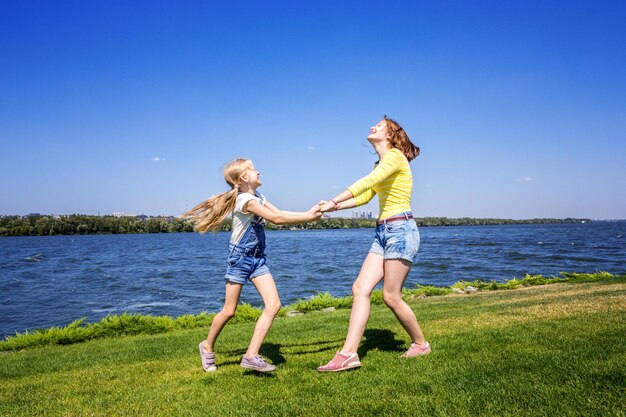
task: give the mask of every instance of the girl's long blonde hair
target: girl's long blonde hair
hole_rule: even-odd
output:
[[[209,231],[216,231],[229,213],[234,209],[241,179],[246,170],[252,168],[252,164],[251,160],[244,158],[238,158],[226,164],[224,168],[224,179],[231,188],[231,190],[211,197],[197,205],[189,211],[183,213],[183,217],[189,218],[195,223],[194,230],[203,233]]]

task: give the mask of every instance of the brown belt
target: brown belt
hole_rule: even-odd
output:
[[[407,214],[409,215],[405,215],[392,217],[377,221],[377,225],[381,225],[385,223],[396,221],[413,219],[414,218],[412,214]]]

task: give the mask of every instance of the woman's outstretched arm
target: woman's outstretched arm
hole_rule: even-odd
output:
[[[384,181],[400,169],[406,159],[401,152],[395,149],[392,149],[385,154],[376,166],[373,171],[366,176],[360,179],[347,188],[355,198],[356,197],[371,189],[376,185]]]
[[[330,212],[338,210],[342,210],[356,207],[368,203],[377,193],[372,189],[367,189],[363,193],[353,197],[349,189],[339,194],[329,201],[322,205],[321,210],[323,212]],[[348,196],[346,199],[346,192]]]
[[[405,159],[401,152],[394,149],[387,152],[371,173],[355,182],[346,190],[337,195],[322,207],[323,212],[331,211],[359,206],[367,203],[374,197],[375,193],[373,187],[385,180],[399,170]],[[350,198],[355,200],[349,203]]]

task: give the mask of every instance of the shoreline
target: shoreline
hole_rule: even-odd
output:
[[[197,315],[184,315],[176,317],[133,314],[109,315],[97,322],[86,323],[86,317],[78,319],[62,327],[55,326],[49,328],[32,330],[6,337],[0,341],[0,352],[13,351],[42,346],[75,344],[90,340],[134,335],[167,333],[179,329],[190,329],[209,326],[216,313],[203,312]],[[602,271],[592,273],[582,273],[560,272],[560,276],[545,277],[541,275],[527,275],[521,279],[515,278],[502,282],[481,280],[461,281],[449,286],[428,286],[418,285],[414,288],[404,288],[403,293],[405,300],[438,296],[469,294],[486,291],[511,290],[527,287],[563,283],[603,281],[626,277],[626,273],[614,274]],[[334,297],[327,293],[320,293],[309,299],[299,300],[292,304],[281,308],[277,317],[288,317],[301,315],[316,311],[331,311],[351,308],[352,296]],[[246,303],[239,305],[231,323],[250,322],[256,321],[263,311]],[[375,290],[370,297],[372,305],[383,304],[382,290]]]

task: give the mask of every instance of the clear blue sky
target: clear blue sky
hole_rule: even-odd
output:
[[[4,1],[0,6],[0,214],[52,213],[56,214],[117,212],[179,215],[186,207],[227,189],[220,170],[225,162],[239,156],[251,157],[265,180],[261,191],[280,209],[301,210],[336,193],[368,173],[376,159],[365,139],[369,128],[386,113],[400,122],[423,153],[412,164],[414,176],[413,209],[417,216],[533,218],[538,217],[626,218],[626,1],[569,1],[363,2],[320,2]],[[366,209],[378,212],[374,201]]]

